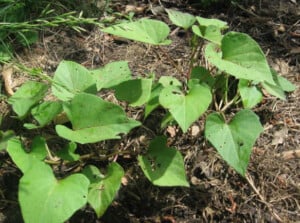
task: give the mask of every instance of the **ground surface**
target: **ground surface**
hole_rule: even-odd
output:
[[[254,147],[248,170],[248,178],[244,179],[232,170],[203,138],[203,119],[193,125],[194,131],[190,131],[186,134],[176,133],[172,135],[176,128],[162,131],[170,139],[170,144],[180,150],[184,156],[188,179],[191,183],[191,188],[161,188],[152,186],[142,174],[137,164],[135,152],[127,156],[119,156],[119,161],[126,170],[127,184],[122,186],[116,199],[101,219],[97,219],[92,210],[87,208],[77,212],[68,222],[96,222],[100,223],[137,222],[157,223],[196,222],[300,222],[300,160],[294,155],[289,156],[289,151],[300,150],[300,34],[300,4],[293,1],[269,0],[251,1],[235,6],[221,4],[204,9],[185,1],[168,1],[151,1],[113,1],[112,10],[124,11],[128,5],[135,5],[139,17],[145,16],[162,20],[170,24],[164,11],[160,11],[161,7],[172,8],[209,18],[218,18],[228,22],[231,30],[248,33],[259,43],[266,54],[271,66],[292,82],[297,85],[296,91],[288,95],[287,100],[282,102],[267,95],[262,104],[255,109],[261,120],[265,129]],[[115,60],[128,60],[134,75],[143,75],[153,72],[157,75],[173,75],[179,77],[180,75],[165,55],[155,47],[148,47],[142,44],[124,40],[117,40],[96,30],[80,34],[62,28],[51,32],[47,31],[43,32],[39,42],[30,49],[19,53],[18,61],[30,67],[41,67],[51,75],[61,60],[73,60],[93,69]],[[9,160],[7,154],[1,153],[2,166],[0,174],[1,197],[0,214],[1,222],[21,222],[16,198],[17,180],[21,175]],[[160,115],[158,111],[143,124],[152,131],[150,132],[144,129],[138,130],[120,142],[101,143],[87,148],[100,152],[119,145],[131,151],[136,151],[144,146],[144,139],[162,132],[154,127]],[[190,52],[186,35],[180,31],[169,36],[174,42],[169,46],[164,48],[183,71],[188,70],[187,66]],[[24,131],[9,117],[12,113],[3,100],[1,101],[1,113],[7,116],[0,128],[7,129],[13,128],[17,131]],[[13,90],[27,79],[21,74],[13,74],[11,86]],[[133,111],[138,118],[142,111]],[[105,162],[96,163],[105,166]],[[172,31],[176,28],[171,26]]]

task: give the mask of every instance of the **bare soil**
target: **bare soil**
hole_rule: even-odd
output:
[[[162,8],[172,8],[209,18],[218,18],[228,22],[231,30],[248,33],[260,44],[272,67],[297,86],[296,90],[288,96],[285,102],[265,94],[264,101],[254,109],[262,121],[264,129],[253,150],[246,178],[241,177],[226,164],[208,142],[203,137],[204,120],[200,119],[191,128],[187,134],[182,134],[175,125],[164,130],[158,129],[163,110],[155,112],[142,124],[146,127],[138,129],[120,141],[105,142],[80,148],[80,152],[108,153],[114,151],[129,150],[128,154],[119,156],[118,161],[125,169],[127,182],[123,184],[116,198],[103,217],[98,220],[91,208],[86,207],[76,213],[68,222],[120,223],[125,222],[163,223],[230,222],[268,222],[272,223],[283,222],[300,223],[300,163],[299,159],[300,139],[300,4],[295,1],[274,0],[249,1],[233,6],[226,2],[203,9],[194,1],[173,0],[165,1],[133,1],[112,1],[111,9],[124,12],[129,5],[134,6],[138,17],[148,17],[162,20],[170,24],[172,44],[161,49],[122,39],[116,39],[96,29],[80,34],[66,29],[46,30],[41,33],[40,41],[17,56],[18,62],[30,67],[39,67],[51,75],[61,60],[73,60],[89,68],[96,68],[116,60],[127,60],[135,76],[144,76],[154,72],[157,77],[164,75],[171,75],[181,78],[183,73],[188,72],[189,67],[190,49],[188,40],[189,36],[171,24]],[[153,186],[142,174],[137,164],[136,155],[143,150],[149,139],[158,134],[168,135],[170,145],[177,148],[183,154],[188,178],[191,184],[190,188],[165,188]],[[22,176],[5,152],[1,152],[0,187],[0,222],[22,222],[16,195],[18,179]],[[0,110],[4,118],[1,129],[14,129],[17,133],[28,134],[12,117],[12,111],[5,101],[0,101]],[[15,72],[12,77],[11,89],[15,89],[30,77]],[[143,107],[136,109],[128,109],[128,114],[142,120]],[[86,160],[104,168],[107,164],[107,161]],[[175,68],[174,63],[179,68],[180,72]],[[204,60],[200,53],[199,59]]]

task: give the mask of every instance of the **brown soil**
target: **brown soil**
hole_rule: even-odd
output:
[[[217,4],[206,9],[200,8],[191,1],[170,0],[160,2],[164,7],[177,9],[210,18],[218,18],[228,22],[231,30],[248,33],[260,44],[272,67],[296,85],[297,89],[287,97],[287,101],[281,101],[267,95],[261,105],[254,110],[259,115],[265,129],[254,147],[246,178],[241,177],[226,164],[203,137],[203,119],[196,122],[187,134],[182,134],[175,126],[170,129],[162,130],[158,129],[161,111],[154,113],[143,123],[148,129],[138,129],[120,141],[101,143],[88,147],[90,151],[104,152],[113,148],[124,148],[133,152],[126,156],[120,156],[118,160],[126,171],[127,184],[122,186],[115,200],[103,217],[97,219],[91,208],[87,207],[77,212],[68,222],[96,222],[100,223],[143,222],[147,223],[206,222],[300,222],[300,164],[299,160],[300,124],[300,5],[294,1],[275,0],[245,1],[241,5]],[[41,67],[45,72],[52,74],[61,60],[73,60],[91,68],[96,68],[116,60],[127,60],[135,76],[143,76],[153,73],[157,75],[173,75],[180,78],[184,72],[188,72],[188,63],[190,52],[187,39],[188,35],[180,31],[174,32],[170,37],[174,42],[162,50],[135,42],[119,39],[114,39],[96,29],[80,34],[62,29],[54,32],[46,31],[42,33],[40,41],[31,48],[18,55],[18,61],[30,67]],[[145,140],[162,133],[168,136],[170,145],[181,151],[184,157],[188,179],[191,184],[190,188],[165,188],[153,186],[142,174],[137,164],[136,153],[145,147]],[[19,211],[16,194],[18,180],[21,175],[9,159],[7,153],[1,152],[0,186],[1,190],[0,222],[22,222]],[[158,12],[155,16],[152,11],[161,7],[159,1],[136,1],[113,1],[113,9],[122,11],[129,5],[135,5],[145,10],[136,16],[142,17],[146,16],[162,20],[170,24],[165,12]],[[1,100],[1,114],[5,116],[1,129],[14,129],[18,132],[26,131],[11,117],[12,112],[6,102]],[[11,86],[13,90],[28,78],[20,74],[13,74]],[[143,108],[127,111],[140,119]],[[97,165],[105,166],[107,162],[97,162]],[[166,57],[166,53],[173,58],[172,62]],[[172,64],[176,63],[181,73]],[[176,28],[171,25],[171,33]],[[171,134],[175,131],[175,137]]]

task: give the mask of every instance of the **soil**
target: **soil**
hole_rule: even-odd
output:
[[[265,94],[264,101],[254,109],[261,119],[264,129],[253,150],[246,179],[242,177],[229,167],[203,137],[203,119],[198,120],[185,135],[175,126],[162,130],[157,127],[163,111],[156,111],[142,124],[147,127],[138,129],[119,141],[112,141],[90,145],[86,148],[80,147],[81,152],[92,151],[98,153],[112,151],[112,148],[131,151],[129,155],[119,156],[117,161],[126,169],[125,182],[122,186],[115,200],[102,217],[98,220],[91,207],[86,207],[76,213],[68,222],[120,223],[124,222],[165,223],[228,222],[300,222],[300,164],[299,160],[300,128],[300,4],[293,0],[275,0],[245,1],[234,6],[226,1],[204,8],[196,1],[171,0],[167,1],[133,1],[112,1],[111,8],[115,11],[124,12],[130,5],[135,7],[137,17],[148,17],[162,20],[170,24],[172,44],[161,49],[130,41],[113,38],[95,28],[81,34],[64,28],[43,31],[39,41],[32,47],[18,53],[17,61],[29,67],[39,67],[51,75],[61,60],[73,60],[89,68],[97,68],[113,61],[127,60],[134,75],[143,76],[153,73],[158,77],[162,75],[172,75],[179,78],[189,70],[190,47],[187,39],[189,35],[171,24],[162,8],[172,8],[209,18],[218,18],[228,22],[230,30],[248,33],[259,43],[273,68],[297,86],[296,90],[288,95],[286,102]],[[190,188],[166,188],[153,186],[142,174],[137,164],[136,155],[145,148],[145,141],[163,133],[168,136],[170,145],[183,153]],[[22,222],[17,199],[17,185],[21,174],[14,165],[5,152],[1,152],[0,187],[0,222]],[[3,99],[0,104],[1,114],[4,118],[1,126],[3,130],[12,129],[24,135],[30,134],[13,118],[11,109]],[[12,76],[11,88],[14,90],[30,77],[15,72]],[[128,110],[129,114],[142,120],[142,108]],[[91,160],[95,164],[105,168],[107,162]],[[173,57],[173,62],[167,56]]]

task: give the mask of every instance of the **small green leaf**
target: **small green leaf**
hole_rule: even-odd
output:
[[[7,146],[7,151],[14,162],[23,173],[25,173],[31,166],[33,161],[36,160],[40,161],[44,159],[47,156],[46,143],[45,139],[41,137],[35,137],[33,140],[31,147],[30,152],[27,152],[22,144],[18,139],[14,138],[9,140]]]
[[[188,13],[183,13],[179,11],[168,9],[166,9],[166,10],[168,14],[169,18],[172,22],[174,24],[177,26],[181,27],[185,29],[187,29],[193,25],[195,23],[196,19],[194,16]]]
[[[196,18],[200,26],[205,27],[212,26],[216,26],[218,29],[223,30],[228,28],[227,22],[221,21],[223,20],[215,19],[211,19],[210,17],[210,19],[197,16]]]
[[[6,130],[8,131],[0,131],[0,151],[5,149],[7,148],[7,144],[9,140],[15,136],[15,135],[14,131],[10,130]]]
[[[90,71],[81,65],[71,61],[62,61],[59,65],[56,71],[53,79],[54,83],[52,87],[53,94],[58,98],[63,101],[67,101],[73,98],[75,94],[83,92],[94,94],[96,94],[97,91],[95,78],[91,75]]]
[[[166,146],[167,142],[166,137],[162,136],[161,137],[157,137],[151,141],[148,152],[144,156],[139,155],[138,158],[139,165],[141,166],[142,170],[147,178],[155,185],[160,186],[182,186],[189,187],[189,183],[187,182],[186,177],[184,166],[184,162],[182,157],[179,151],[174,148],[170,148]]]
[[[205,127],[205,136],[212,144],[217,150],[225,161],[239,173],[244,177],[250,157],[252,148],[256,140],[260,134],[263,130],[258,118],[255,113],[250,110],[242,110],[236,114],[229,124],[226,123],[221,115],[216,113],[211,114],[207,117]]]
[[[229,32],[223,37],[221,47],[221,53],[217,52],[217,46],[213,44],[208,44],[205,50],[205,56],[207,60],[221,70],[226,72],[236,77],[237,78],[257,81],[261,82],[265,81],[271,84],[274,84],[274,82],[270,68],[264,55],[261,49],[257,43],[248,35],[244,33],[233,32]]]
[[[192,29],[195,34],[205,39],[215,43],[219,45],[221,45],[222,36],[221,31],[228,28],[227,23],[223,21],[216,19],[210,19],[199,17],[197,16],[196,18],[199,24],[200,25],[196,25],[192,26]]]
[[[192,28],[193,32],[197,35],[203,38],[219,45],[221,45],[222,36],[221,31],[217,26],[209,25],[211,26],[203,27],[195,25],[193,25]]]
[[[120,138],[119,134],[124,133],[128,133],[131,129],[140,125],[139,122],[132,119],[127,118],[125,113],[121,107],[112,103],[104,101],[104,100],[94,95],[84,93],[80,93],[73,98],[71,102],[67,103],[63,106],[69,120],[71,121],[73,130],[70,129],[65,126],[61,125],[57,125],[56,128],[58,135],[71,141],[72,141],[84,144],[85,143],[91,143],[98,142],[102,140],[111,139],[115,139]]]
[[[89,181],[83,174],[74,174],[62,180],[57,180],[54,175],[51,168],[49,166],[42,162],[36,160],[31,163],[30,168],[26,171],[19,184],[19,191],[18,195],[22,213],[25,222],[36,223],[59,223],[64,222],[70,218],[75,212],[86,204],[87,200]]]
[[[76,154],[75,151],[77,147],[77,144],[73,142],[68,143],[64,148],[63,148],[56,153],[56,155],[64,160],[71,161],[71,162],[79,160],[80,156],[81,155]]]
[[[191,72],[191,79],[195,79],[199,80],[199,83],[202,84],[202,83],[206,84],[212,88],[215,83],[215,79],[206,68],[199,66],[197,66],[193,68]]]
[[[96,213],[98,218],[102,216],[110,205],[115,197],[121,185],[121,180],[124,175],[123,167],[114,162],[109,165],[107,169],[107,173],[103,176],[97,167],[91,165],[86,167],[83,172],[89,179],[91,183],[89,187],[88,199],[88,203],[92,206]]]
[[[128,62],[126,61],[115,61],[117,62],[112,62],[107,64],[103,67],[99,69],[91,71],[91,74],[95,77],[97,85],[97,89],[98,91],[102,89],[103,88],[110,88],[115,86],[123,82],[131,79],[132,75],[130,70],[128,66]]]
[[[260,90],[255,85],[251,85],[251,82],[247,81],[249,80],[240,79],[239,82],[238,88],[239,90],[244,108],[252,108],[262,101],[263,96]]]
[[[58,114],[62,112],[62,106],[60,102],[54,101],[56,102],[50,101],[46,101],[34,107],[31,111],[32,116],[38,121],[39,125],[40,126],[36,126],[31,124],[24,124],[24,126],[30,129],[38,128],[43,127],[50,123]]]
[[[166,39],[169,34],[170,30],[168,26],[168,25],[163,22],[157,20],[147,19],[144,18],[137,21],[123,23],[111,26],[101,30],[104,32],[114,35],[129,39],[155,45],[167,45],[171,43],[171,40]]]
[[[272,84],[265,82],[262,83],[263,88],[269,93],[283,100],[287,100],[286,99],[285,91],[290,92],[295,90],[295,86],[293,84],[283,77],[280,76],[275,70],[271,69],[271,70],[275,84]]]
[[[46,94],[48,88],[46,84],[39,82],[29,81],[25,83],[15,92],[15,94],[8,99],[8,103],[12,105],[13,109],[16,113],[20,119],[22,119],[26,117],[32,107],[38,103],[45,95],[45,92]]]
[[[115,95],[118,100],[123,100],[129,102],[131,106],[140,106],[146,103],[149,99],[151,94],[152,80],[153,79],[133,79],[135,80],[131,80],[125,81],[114,87],[115,91]]]
[[[207,109],[212,99],[211,93],[208,87],[198,84],[194,84],[192,88],[191,88],[186,96],[180,89],[172,86],[163,89],[159,97],[160,104],[164,107],[168,109],[183,131],[186,132],[190,125],[200,117]]]

